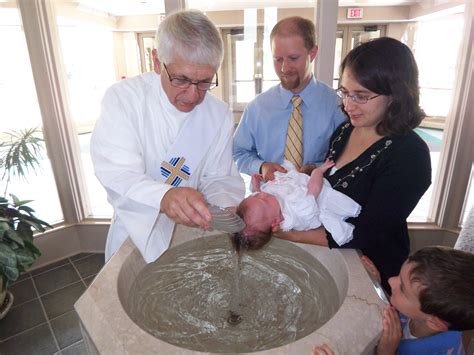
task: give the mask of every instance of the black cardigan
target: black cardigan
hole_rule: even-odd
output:
[[[382,278],[382,285],[390,292],[387,281],[389,277],[398,275],[402,265],[409,253],[409,239],[406,219],[413,210],[422,196],[431,184],[431,166],[429,150],[426,143],[413,131],[403,136],[385,137],[376,142],[358,157],[338,170],[332,176],[327,171],[325,176],[334,188],[350,197],[362,206],[359,217],[346,219],[355,226],[352,240],[342,246],[338,246],[328,231],[328,238],[329,248],[354,248],[359,249],[372,260],[379,270]],[[331,137],[327,158],[337,161],[347,143],[353,128],[350,123],[346,122],[338,127]]]

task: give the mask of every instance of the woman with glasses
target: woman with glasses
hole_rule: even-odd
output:
[[[102,110],[91,140],[91,154],[96,175],[107,191],[108,199],[114,209],[114,217],[108,235],[105,253],[107,261],[129,236],[140,251],[146,262],[151,262],[157,259],[169,246],[175,223],[204,228],[209,227],[211,218],[208,202],[223,207],[236,206],[244,196],[244,183],[237,171],[232,158],[232,136],[234,123],[231,112],[226,104],[207,91],[218,85],[217,71],[223,58],[223,44],[218,29],[201,11],[189,10],[170,14],[159,26],[156,37],[157,44],[152,53],[155,70],[114,84],[106,93],[102,103]]]
[[[332,235],[322,227],[311,231],[281,233],[280,237],[296,241],[328,246],[332,248],[357,248],[372,260],[380,271],[384,288],[389,291],[387,279],[397,275],[410,250],[407,222],[407,218],[431,183],[431,167],[429,149],[423,140],[413,131],[425,116],[419,104],[418,68],[409,48],[397,40],[385,37],[362,44],[351,51],[343,61],[340,68],[340,86],[337,92],[342,100],[342,106],[349,119],[332,134],[327,158],[335,161],[335,166],[324,175],[333,188],[345,194],[361,205],[361,211],[358,217],[346,219],[354,226],[351,240],[339,246]]]

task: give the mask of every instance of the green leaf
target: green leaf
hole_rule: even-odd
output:
[[[27,271],[28,269],[41,254],[39,250],[33,243],[33,230],[44,231],[46,226],[52,228],[49,224],[37,218],[33,214],[34,210],[25,204],[31,201],[23,200],[22,202],[15,197],[12,197],[17,204],[8,202],[5,198],[0,197],[0,276],[2,276],[5,284],[17,280],[21,273]]]
[[[36,128],[32,128],[28,129],[4,133],[10,138],[3,146],[8,148],[2,158],[1,167],[5,170],[2,179],[4,179],[8,182],[14,177],[22,178],[25,179],[27,172],[31,169],[36,172],[36,169],[40,167],[40,163],[39,158],[41,154],[43,147],[41,143],[42,139],[35,136],[41,132]]]
[[[4,235],[5,231],[11,230],[11,228],[9,224],[2,218],[0,218],[0,237]]]
[[[38,218],[25,215],[21,215],[21,217],[19,218],[21,221],[20,223],[24,222],[29,224],[35,229],[38,231],[43,232],[45,231],[45,228],[43,226],[50,228],[53,228],[48,223],[39,219]]]
[[[17,266],[21,272],[23,272],[27,270],[33,263],[36,259],[36,258],[32,252],[26,249],[21,249],[17,251],[16,256]]]
[[[2,274],[9,280],[13,282],[17,280],[20,275],[20,272],[16,266],[12,267],[4,265],[3,266],[0,262],[0,274]]]
[[[19,246],[24,247],[24,241],[21,237],[17,231],[10,229],[5,232],[5,237],[14,242],[18,244]]]
[[[5,265],[5,267],[16,267],[16,253],[5,243],[0,243],[0,264]]]
[[[36,258],[40,256],[41,256],[41,252],[33,243],[29,241],[25,241],[25,246],[35,257]]]
[[[28,215],[33,216],[34,216],[34,214],[35,210],[28,206],[24,205],[17,205],[18,209],[22,211],[25,211]],[[30,201],[32,200],[28,201],[26,202],[32,202]]]
[[[24,205],[28,204],[29,203],[35,201],[33,200],[19,200],[17,197],[14,203],[14,206],[18,208],[19,207],[25,207]],[[27,208],[30,208],[34,213],[34,210],[29,207]]]

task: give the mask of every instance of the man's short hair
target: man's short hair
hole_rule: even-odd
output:
[[[410,277],[411,281],[419,283],[421,287],[419,294],[419,299],[422,312],[435,316],[447,322],[451,330],[463,330],[474,329],[474,254],[446,247],[432,246],[423,248],[417,251],[408,258],[408,262],[415,264],[411,271]]]
[[[298,36],[303,39],[305,48],[310,52],[316,45],[316,35],[315,26],[313,22],[309,20],[299,16],[295,16],[281,19],[273,28],[270,35],[271,42],[275,36]]]
[[[160,24],[156,32],[155,43],[159,60],[163,63],[168,64],[177,59],[183,59],[198,64],[209,64],[217,70],[222,62],[223,54],[223,42],[218,29],[209,19],[205,14],[197,10],[184,10],[173,13],[165,18]]]

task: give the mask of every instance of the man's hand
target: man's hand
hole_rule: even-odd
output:
[[[172,188],[166,192],[162,199],[160,208],[162,212],[177,223],[193,227],[201,227],[205,229],[209,228],[211,219],[211,215],[209,211],[208,206],[202,194],[194,189],[189,187],[179,187],[175,188]]]
[[[288,172],[287,171],[284,167],[278,164],[269,162],[264,162],[261,166],[261,175],[263,176],[263,180],[266,182],[274,179],[274,172],[277,171],[284,173]]]
[[[377,355],[395,355],[401,339],[401,328],[400,321],[397,310],[391,306],[389,306],[384,309],[383,316],[383,329],[382,334],[377,347]]]

